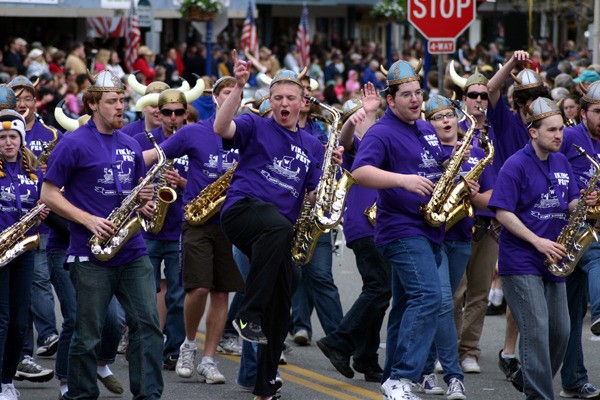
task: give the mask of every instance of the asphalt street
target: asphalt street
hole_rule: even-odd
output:
[[[379,384],[365,382],[361,374],[356,374],[354,379],[347,379],[337,372],[312,341],[311,345],[302,348],[292,344],[292,352],[287,356],[288,364],[281,366],[280,372],[284,382],[282,393],[282,400],[353,399],[382,399]],[[473,400],[498,400],[525,399],[523,395],[515,390],[510,383],[505,380],[497,365],[499,351],[503,343],[505,322],[503,315],[486,317],[483,336],[481,341],[482,355],[480,361],[482,372],[478,374],[466,374],[465,381],[468,399]],[[186,379],[178,378],[174,371],[164,371],[165,388],[163,398],[171,400],[196,399],[200,400],[219,399],[249,400],[253,398],[251,393],[243,391],[236,383],[236,378],[239,367],[240,357],[218,355],[216,359],[220,371],[225,375],[227,382],[221,385],[210,385],[198,382],[196,378]],[[352,251],[346,248],[340,258],[334,254],[333,265],[335,280],[339,290],[344,310],[348,310],[359,292],[361,279],[356,269]],[[600,338],[592,336],[590,329],[589,315],[584,326],[584,338],[583,343],[587,367],[591,382],[600,386]],[[44,400],[57,399],[59,394],[58,381],[53,380],[45,383],[15,382],[16,387],[20,391],[22,400]],[[122,396],[112,394],[102,387],[100,399],[132,398],[129,392],[127,362],[121,354],[111,367],[115,375],[122,381],[126,391]],[[314,339],[322,338],[323,333],[316,315],[313,314]],[[39,363],[48,368],[53,368],[55,359],[51,358],[38,358]],[[201,346],[204,339],[204,325],[202,324],[198,333],[198,341]],[[445,396],[421,395],[425,399],[445,399]],[[385,349],[383,344],[380,353],[380,362],[383,367]],[[555,382],[556,394],[560,392],[560,378],[556,377]],[[385,322],[381,333],[382,343],[385,343]],[[60,312],[57,304],[57,315],[60,321]],[[439,375],[442,386],[446,387]],[[196,362],[200,361],[200,353]]]

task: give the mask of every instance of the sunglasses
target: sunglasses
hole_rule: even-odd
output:
[[[161,109],[160,112],[163,116],[171,116],[173,112],[177,116],[182,116],[185,114],[186,110],[187,109],[177,109],[173,110],[169,109]]]
[[[482,92],[470,92],[466,94],[467,97],[471,99],[476,99],[480,96],[482,100],[488,100],[488,93]]]

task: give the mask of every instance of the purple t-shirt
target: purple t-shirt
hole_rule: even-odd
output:
[[[191,201],[207,186],[215,181],[232,167],[238,158],[237,150],[231,149],[226,151],[223,147],[223,139],[214,132],[213,128],[214,116],[209,119],[183,127],[176,133],[162,143],[161,147],[168,159],[182,157],[187,155],[189,166],[187,177],[187,183],[183,193],[183,205],[187,205]],[[217,214],[206,223],[220,223],[220,218]],[[183,211],[180,220],[183,220]]]
[[[111,135],[103,135],[98,132],[92,119],[71,134],[65,136],[56,146],[49,159],[47,171],[44,180],[50,181],[59,188],[64,186],[64,195],[74,206],[100,217],[107,218],[113,210],[121,205],[122,201],[137,184],[140,178],[144,177],[146,169],[140,146],[137,141],[117,130]],[[105,261],[98,260],[93,256],[87,243],[93,234],[84,226],[70,221],[71,236],[67,256],[86,256],[96,265],[111,267],[129,263],[147,253],[144,240],[139,232],[133,236],[111,260]],[[122,191],[122,199],[118,194],[113,172],[113,157]],[[103,143],[101,147],[99,140]]]
[[[506,161],[498,177],[495,188],[488,206],[495,210],[499,208],[513,213],[522,221],[525,226],[538,236],[551,240],[556,240],[561,230],[566,224],[568,220],[566,207],[570,201],[578,197],[578,189],[569,162],[562,153],[551,153],[545,163],[540,161],[535,154],[533,147],[529,144]],[[560,282],[566,279],[552,275],[544,264],[545,256],[532,245],[517,237],[502,226],[499,242],[498,268],[500,275],[542,275],[546,280]]]
[[[293,224],[297,219],[307,188],[310,192],[317,187],[321,171],[318,168],[319,161],[311,152],[323,147],[316,139],[300,129],[295,132],[286,129],[277,124],[273,118],[263,118],[250,114],[244,114],[234,119],[237,127],[234,138],[234,147],[239,149],[240,160],[227,193],[227,197],[221,213],[225,213],[230,206],[245,198],[254,198],[275,205],[281,214]]]
[[[304,128],[301,128],[317,139],[323,144],[325,144],[329,141],[326,133],[317,122],[310,118],[307,118],[306,124]]]
[[[589,181],[595,173],[595,169],[587,158],[579,153],[572,144],[575,144],[583,148],[589,156],[593,157],[600,164],[600,142],[590,137],[585,126],[581,123],[576,126],[567,128],[564,131],[563,141],[561,147],[560,152],[565,155],[571,164],[578,188],[583,189],[587,188]]]
[[[519,113],[511,111],[504,102],[499,100],[495,109],[490,103],[487,111],[487,116],[490,123],[494,128],[495,138],[494,144],[495,148],[494,164],[494,169],[499,172],[506,160],[511,156],[528,144],[530,140],[528,131]]]
[[[399,119],[388,108],[382,118],[367,131],[353,165],[353,170],[368,165],[396,173],[418,175],[437,183],[442,173],[441,163],[445,159],[435,130],[431,124],[420,119],[413,124],[406,123]],[[437,244],[441,244],[444,238],[444,225],[437,228],[429,226],[419,211],[420,205],[429,201],[431,196],[421,196],[402,188],[378,189],[377,210],[377,222],[375,226],[375,242],[378,247],[402,238],[413,236],[423,236]]]
[[[38,178],[37,180],[31,180],[24,168],[19,168],[21,154],[19,152],[18,162],[3,162],[2,170],[5,174],[5,177],[0,178],[0,231],[3,231],[21,219],[26,213],[37,205],[42,179],[42,175],[39,169],[35,171]],[[39,231],[38,227],[33,227],[26,235],[32,235]],[[20,201],[20,209],[17,199],[17,195]]]
[[[143,118],[132,122],[126,125],[122,128],[119,130],[123,133],[129,136],[133,137],[139,133],[143,133],[145,130],[145,121]]]
[[[469,217],[464,217],[451,228],[445,235],[445,240],[458,241],[471,241],[472,237],[472,230],[474,223],[474,219]],[[485,158],[486,154],[485,151],[478,147],[473,147],[468,160],[462,164],[460,175],[464,177],[467,173],[477,165],[481,159]],[[482,193],[492,189],[495,179],[495,175],[490,165],[487,165],[478,181],[480,185],[480,193]],[[450,156],[454,147],[451,145],[443,145],[443,148],[446,155]]]
[[[343,228],[347,244],[361,238],[374,236],[374,228],[369,221],[365,214],[365,210],[373,205],[377,198],[377,190],[368,188],[355,184],[350,189],[347,196]],[[350,171],[355,158],[356,157],[347,152],[343,152],[343,162],[342,167]],[[354,140],[354,150],[358,151],[361,141],[355,135]]]
[[[179,240],[181,233],[181,222],[183,218],[183,202],[181,194],[179,193],[176,200],[169,205],[162,230],[157,234],[148,233],[144,231],[142,235],[145,239],[160,240],[168,240],[175,241]],[[174,159],[173,167],[183,178],[187,178],[188,170],[188,157],[185,156]],[[155,148],[147,137],[145,133],[140,133],[134,136],[140,145],[143,151]],[[158,144],[163,143],[166,139],[161,125],[150,132]],[[155,181],[156,183],[160,177],[160,174]]]

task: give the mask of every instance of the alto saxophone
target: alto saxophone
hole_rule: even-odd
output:
[[[36,113],[35,115],[38,120],[42,125],[42,126],[53,133],[53,139],[49,143],[45,144],[43,150],[40,154],[37,159],[39,164],[46,164],[49,157],[53,149],[56,145],[59,139],[59,137],[57,129],[51,126],[46,125],[40,115]]]
[[[135,214],[136,210],[141,204],[138,198],[140,191],[147,185],[153,182],[157,175],[162,169],[166,162],[166,158],[163,151],[157,144],[151,133],[146,130],[145,132],[148,138],[152,143],[158,154],[158,161],[148,171],[145,177],[131,191],[119,206],[114,209],[107,218],[110,221],[116,226],[116,230],[106,238],[100,238],[94,235],[87,241],[92,253],[99,261],[106,261],[112,259],[127,241],[136,233],[141,229],[139,220]]]
[[[18,221],[0,233],[0,268],[5,266],[12,261],[25,252],[37,248],[39,245],[40,238],[39,233],[29,236],[25,236],[28,231],[38,222],[40,213],[48,207],[44,204],[39,204],[28,212]]]
[[[447,231],[460,220],[465,217],[474,217],[474,209],[469,197],[471,192],[466,180],[472,180],[477,181],[487,166],[492,162],[494,155],[494,148],[492,143],[488,136],[489,124],[486,118],[480,134],[480,144],[486,153],[486,156],[482,159],[461,179],[455,185],[449,195],[449,199],[451,199],[451,203],[455,202],[460,204],[451,210],[447,216],[445,228]]]
[[[575,144],[573,145],[581,155],[585,156],[595,168],[594,174],[589,181],[586,189],[580,197],[574,210],[570,216],[567,225],[564,226],[559,235],[556,242],[564,246],[566,251],[566,256],[560,260],[554,259],[553,262],[545,261],[545,263],[551,273],[556,276],[565,277],[571,274],[574,270],[580,258],[591,243],[598,240],[596,232],[586,221],[588,209],[586,202],[586,197],[592,192],[596,190],[596,186],[600,175],[600,164],[581,147]]]
[[[147,233],[157,234],[162,230],[170,204],[177,200],[177,192],[172,188],[164,177],[164,172],[168,170],[173,170],[174,160],[167,160],[163,168],[162,173],[157,183],[157,189],[155,195],[155,208],[151,219],[147,219],[142,216],[140,212],[137,213],[140,225]]]
[[[447,221],[448,217],[456,208],[460,206],[459,201],[462,199],[451,197],[453,194],[454,183],[460,172],[461,165],[463,164],[463,157],[471,143],[474,133],[476,122],[473,116],[465,112],[464,113],[470,122],[470,126],[466,133],[462,139],[462,144],[449,161],[439,180],[436,184],[429,202],[421,205],[420,210],[428,224],[433,227],[438,227]]]
[[[356,181],[348,171],[344,170],[340,179],[336,181],[336,177],[339,167],[333,160],[333,152],[338,146],[341,133],[341,114],[336,108],[320,103],[315,97],[306,97],[311,103],[318,104],[332,115],[332,119],[329,130],[329,138],[322,168],[323,172],[317,187],[315,205],[311,207],[306,194],[302,207],[300,215],[296,221],[294,237],[292,241],[292,258],[297,265],[304,265],[309,263],[315,248],[318,237],[323,233],[335,227],[340,223],[343,212],[348,191]]]
[[[237,164],[236,162],[231,169],[230,169],[215,181],[203,189],[198,196],[188,203],[184,208],[184,218],[190,225],[195,226],[203,225],[215,215],[219,212],[226,197],[225,192],[229,186]]]

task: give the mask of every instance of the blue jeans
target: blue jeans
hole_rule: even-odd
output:
[[[160,289],[161,273],[160,269],[161,263],[164,259],[164,271],[167,287],[165,298],[167,313],[164,331],[166,338],[163,354],[163,359],[173,356],[179,355],[180,346],[185,339],[185,331],[183,311],[185,292],[180,282],[180,248],[179,241],[162,241],[149,239],[145,239],[146,244],[150,260],[154,268],[156,287],[158,292]]]
[[[32,280],[34,265],[34,253],[30,251],[18,257],[0,269],[0,371],[2,383],[11,383],[16,372],[17,366],[21,358],[21,351],[28,327],[28,310],[30,305]]]
[[[587,313],[588,297],[592,307],[592,316],[594,312],[594,303],[598,304],[600,293],[600,267],[600,243],[594,242],[589,246],[580,259],[573,273],[567,277],[566,289],[570,320],[570,334],[567,348],[561,371],[561,379],[562,387],[568,389],[576,389],[589,382],[587,370],[584,364],[584,357],[582,345],[582,337],[583,321]],[[592,299],[595,295],[597,299]]]
[[[329,347],[335,348],[348,355],[352,355],[355,360],[365,364],[378,364],[378,357],[377,353],[380,342],[380,330],[391,296],[391,269],[389,264],[378,251],[372,236],[355,240],[348,244],[355,254],[357,267],[362,279],[362,291],[350,309],[344,316],[337,329],[322,339]]]
[[[292,298],[292,334],[304,328],[312,338],[311,314],[315,307],[319,320],[326,335],[334,331],[338,326],[343,317],[343,313],[338,290],[333,280],[332,267],[332,249],[330,233],[323,233],[318,239],[311,262],[302,268],[302,279]]]
[[[391,265],[392,271],[392,305],[388,319],[386,359],[382,381],[393,379],[408,379],[415,383],[422,374],[436,332],[440,310],[441,297],[438,269],[442,262],[442,254],[441,247],[420,236],[401,238],[378,249]]]
[[[97,347],[100,343],[102,326],[106,318],[108,306],[115,295],[126,312],[127,325],[129,329],[129,369],[130,387],[134,399],[159,399],[163,391],[162,362],[163,337],[159,327],[154,280],[153,268],[147,256],[143,256],[127,264],[116,267],[99,267],[90,262],[76,261],[70,265],[70,272],[77,291],[77,312],[75,328],[70,347],[68,372],[69,390],[65,396],[66,400],[97,398],[99,394],[96,378]]]
[[[463,380],[464,376],[458,362],[458,347],[456,327],[454,321],[453,295],[454,291],[458,286],[466,268],[471,252],[471,242],[445,241],[443,246],[442,263],[438,269],[442,299],[441,308],[435,337],[423,374],[427,375],[434,372],[435,360],[437,356],[444,370],[444,382],[449,383],[452,378],[459,378]]]
[[[569,337],[569,322],[566,291],[566,283],[560,283],[544,281],[542,277],[537,275],[506,275],[501,277],[504,295],[520,332],[519,349],[521,360],[521,368],[515,379],[522,384],[528,399],[541,399],[554,400],[553,379],[563,361]]]

